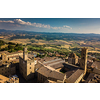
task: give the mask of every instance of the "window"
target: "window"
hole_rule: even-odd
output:
[[[31,63],[30,64],[31,66]]]
[[[31,67],[30,68],[31,70]]]
[[[83,52],[83,57],[85,55]]]
[[[85,57],[81,58],[84,59],[84,58]]]

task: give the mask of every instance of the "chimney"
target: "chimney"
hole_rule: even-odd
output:
[[[27,60],[27,50],[26,46],[23,50],[23,59],[26,60]]]

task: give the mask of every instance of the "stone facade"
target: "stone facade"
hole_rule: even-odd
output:
[[[4,75],[5,76],[13,75],[16,74],[16,66],[11,66],[11,64],[2,64],[2,66],[0,68],[0,74]]]
[[[18,55],[19,57],[19,70],[21,74],[24,78],[25,80],[29,80],[34,78],[35,76],[36,74],[37,76],[38,83],[39,82],[43,83],[47,81],[47,82],[54,83],[52,82],[57,83],[64,83],[66,79],[67,81],[65,82],[74,83],[79,83],[86,73],[87,69],[87,55],[88,49],[86,48],[82,48],[81,57],[81,58],[78,62],[78,57],[75,53],[71,53],[68,58],[68,65],[66,61],[66,66],[65,63],[62,61],[58,60],[58,61],[53,59],[52,61],[49,61],[50,59],[46,62],[42,62],[36,66],[37,62],[37,60],[33,57],[27,53],[27,48],[24,48],[23,51],[23,55],[21,54],[20,56],[19,54],[11,56],[11,55],[9,56],[4,53],[1,55],[2,59],[0,63],[1,63],[0,68],[0,74],[4,75],[5,76],[13,75],[16,74],[16,62],[15,64],[11,61],[9,60],[15,60]],[[64,65],[65,67],[66,74],[60,72],[60,70],[57,70],[54,68]],[[80,67],[75,65],[79,62],[80,66]],[[13,81],[12,82],[15,80],[12,80],[15,78],[13,78],[9,81]],[[72,68],[73,66],[73,70],[72,72]],[[20,80],[15,81],[18,82]],[[60,64],[61,62],[63,64]],[[58,63],[59,61],[60,63]],[[79,71],[76,71],[77,70]]]
[[[82,48],[81,55],[80,66],[83,70],[84,68],[84,75],[86,73],[87,69],[87,57],[88,49],[86,48]]]
[[[24,48],[23,53],[23,59],[26,60],[27,60],[27,48]]]
[[[3,61],[7,61],[7,55],[4,53],[3,52],[1,56],[2,60]]]
[[[28,49],[24,48],[23,57],[19,57],[19,68],[20,72],[22,75],[26,80],[30,80],[30,79],[34,78],[35,70],[36,59],[35,61],[34,58],[30,59],[28,57],[27,50]]]
[[[71,53],[68,57],[68,63],[73,64],[74,64],[74,65],[78,63],[78,55],[77,57],[75,53]]]
[[[37,73],[37,78],[38,82],[43,83],[47,80],[48,77],[45,76],[39,73]]]
[[[14,53],[10,53],[6,52],[8,53],[5,52],[1,53],[1,57],[2,61],[5,61],[10,60],[8,61],[18,59],[20,58],[18,57],[23,55],[23,52],[21,51],[19,51]]]
[[[14,53],[4,52],[2,53],[1,51],[1,55],[0,68],[0,74],[1,74],[8,77],[8,76],[16,74],[16,67],[18,67],[19,57],[20,54],[21,56],[22,52],[18,52],[20,53],[16,52]],[[7,58],[11,57],[10,58],[10,59]],[[16,55],[16,56],[15,57],[15,55]],[[16,59],[16,57],[17,57],[17,58]]]

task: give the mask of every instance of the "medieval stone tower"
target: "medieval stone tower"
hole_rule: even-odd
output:
[[[25,80],[29,80],[33,78],[34,78],[35,74],[35,64],[37,63],[36,60],[32,59],[34,58],[30,56],[32,55],[28,55],[27,50],[27,48],[24,48],[23,51],[23,57],[21,56],[19,56],[19,70],[22,75],[23,76]]]
[[[27,60],[27,50],[26,46],[23,50],[23,59],[26,60]]]
[[[81,57],[80,66],[83,70],[84,68],[84,75],[86,73],[87,69],[87,55],[88,49],[84,47],[83,49],[82,47],[81,53]]]

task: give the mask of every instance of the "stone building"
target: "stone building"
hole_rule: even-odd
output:
[[[7,55],[4,53],[2,53],[1,56],[2,61],[7,61],[8,59],[7,60]]]
[[[0,52],[0,58],[1,56],[0,65],[0,74],[1,74],[8,77],[8,76],[16,74],[16,66],[18,69],[19,63],[18,65],[19,61],[19,55],[22,55],[22,51],[14,52],[15,53],[10,53],[6,51],[2,51],[4,52]],[[16,57],[15,58],[15,56],[16,56]]]
[[[76,66],[68,63],[66,62],[60,61],[60,59],[57,59],[49,61],[42,63],[44,62],[40,63],[38,62],[37,66],[36,64],[37,70],[37,78],[38,82],[44,83],[42,82],[51,83],[79,83],[82,79],[84,76],[84,69],[81,69],[80,66]],[[62,71],[57,69],[59,69],[59,68],[63,69],[66,71],[62,73]]]
[[[2,75],[0,75],[0,83],[19,83],[19,78],[15,76],[9,77],[9,78]]]
[[[60,72],[55,71],[51,70],[46,67],[42,66],[44,67],[42,67],[37,71],[38,73],[37,78],[38,82],[44,83],[45,82],[47,81],[45,80],[50,80],[56,83],[64,83],[66,78],[66,75]]]
[[[28,55],[27,50],[27,48],[24,48],[23,52],[23,56],[20,56],[19,59],[19,70],[22,75],[26,80],[30,80],[30,79],[34,78],[35,72],[35,65],[37,62],[34,58],[34,56],[30,55]]]
[[[0,56],[1,60],[4,60],[5,58],[5,61],[9,60],[9,61],[13,60],[12,61],[20,58],[18,57],[23,55],[23,51],[19,50],[20,51],[10,53],[6,51],[4,51],[0,52]]]
[[[74,64],[74,65],[78,63],[78,57],[75,53],[71,53],[68,57],[68,63],[73,64]]]
[[[59,58],[55,59],[56,58],[49,60],[51,59],[46,58],[42,60],[41,58],[40,63],[40,64],[37,70],[37,78],[39,82],[55,83],[65,83],[63,82],[68,83],[78,83],[83,79],[85,74],[86,74],[87,66],[87,48],[82,48],[81,55],[80,66],[78,66],[74,65],[78,63],[78,58],[75,54],[75,53],[70,54],[69,57],[69,58],[73,59],[71,61],[71,63],[68,63],[61,59],[62,58],[58,59]],[[61,73],[62,72],[64,73]]]
[[[59,59],[54,57],[48,57],[50,58],[46,57],[44,58],[39,60],[36,65],[35,68],[35,72],[37,77],[37,81],[42,83],[46,82],[46,83],[50,82],[51,84],[51,82],[58,83],[64,83],[65,79],[66,79],[66,75],[60,72],[60,70],[63,66],[63,62],[66,62],[60,58]]]
[[[90,73],[88,77],[87,78],[84,83],[100,83],[100,74]]]
[[[88,49],[84,47],[83,49],[82,47],[81,55],[80,66],[83,70],[84,68],[84,75],[86,73],[87,69],[87,55]]]
[[[9,78],[2,75],[0,75],[0,83],[8,83],[6,82],[10,79]]]
[[[8,56],[9,55],[5,53],[1,54],[1,59],[2,57],[0,64],[0,74],[4,75],[5,76],[14,75],[16,72],[16,66],[17,60],[18,60],[19,64],[19,70],[21,74],[24,78],[26,80],[35,79],[33,78],[37,77],[37,81],[42,83],[46,82],[47,83],[79,83],[83,78],[86,73],[87,69],[87,52],[88,52],[87,48],[82,48],[81,54],[81,58],[79,62],[79,66],[77,65],[76,67],[76,65],[78,62],[78,58],[75,53],[71,53],[68,58],[68,63],[64,60],[60,58],[50,57],[46,57],[42,59],[40,59],[37,63],[37,60],[33,57],[35,56],[27,53],[27,48],[24,48],[23,50],[23,54],[17,56],[19,56],[19,59],[13,59],[12,58],[10,59],[9,57],[13,57],[18,55]],[[13,79],[16,79],[14,78],[10,78],[13,83]]]
[[[0,59],[3,53],[7,54],[6,55],[10,53],[7,51],[0,51]]]
[[[2,62],[1,60],[0,65],[0,74],[4,75],[5,76],[13,75],[16,74],[16,65],[15,67],[14,63],[8,62]]]

